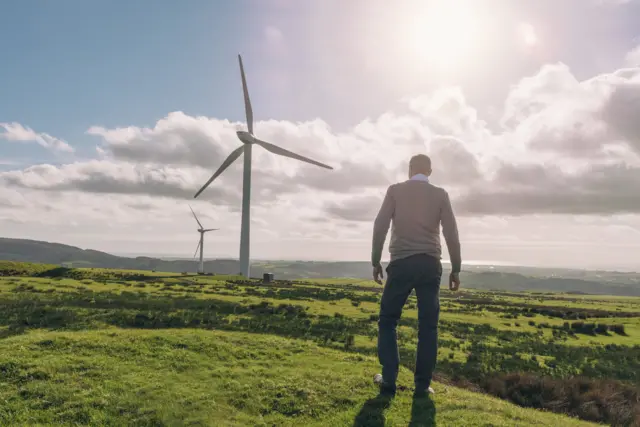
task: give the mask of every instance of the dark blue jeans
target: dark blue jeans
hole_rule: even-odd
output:
[[[396,331],[403,307],[411,292],[415,289],[418,305],[418,339],[415,374],[414,378],[416,390],[425,390],[430,386],[434,369],[436,365],[438,344],[438,324],[440,307],[439,300],[439,294],[442,271],[442,266],[439,259],[426,255],[421,254],[393,261],[387,268],[387,279],[383,292],[380,308],[378,342],[378,353],[379,361],[382,366],[382,374],[384,386],[395,391],[400,361]]]

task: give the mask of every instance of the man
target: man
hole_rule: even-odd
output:
[[[409,180],[389,186],[374,224],[372,250],[373,277],[377,283],[382,284],[383,272],[380,259],[391,220],[393,224],[389,248],[390,262],[386,270],[388,275],[382,296],[379,319],[378,355],[382,370],[382,375],[377,374],[374,378],[382,394],[395,395],[399,365],[399,355],[396,331],[403,307],[411,292],[415,288],[418,304],[418,339],[416,365],[414,380],[416,397],[432,393],[431,382],[437,358],[439,307],[439,290],[442,273],[440,231],[441,224],[450,257],[452,270],[449,279],[449,288],[456,292],[460,285],[459,273],[461,268],[460,245],[456,221],[447,191],[429,183],[431,160],[427,155],[414,155],[409,162]]]

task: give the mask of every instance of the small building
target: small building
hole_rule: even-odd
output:
[[[72,262],[62,262],[61,265],[61,267],[66,268],[72,268]]]
[[[273,273],[264,273],[263,276],[263,283],[269,283],[273,282],[274,278],[274,277]]]

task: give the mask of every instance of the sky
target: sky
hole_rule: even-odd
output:
[[[426,153],[433,159],[432,183],[448,190],[458,221],[464,260],[542,266],[640,270],[640,88],[640,0],[582,0],[519,2],[504,0],[441,1],[413,0],[214,1],[208,0],[133,2],[122,0],[5,2],[0,8],[0,236],[59,242],[114,253],[192,257],[198,241],[197,225],[189,210],[190,204],[206,228],[221,228],[205,236],[205,257],[238,257],[243,163],[240,159],[195,200],[192,196],[240,143],[234,131],[246,128],[237,53],[242,54],[259,138],[335,167],[328,171],[253,147],[251,253],[253,259],[369,260],[372,224],[388,185],[407,179],[408,160],[413,154]]]

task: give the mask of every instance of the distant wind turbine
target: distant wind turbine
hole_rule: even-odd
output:
[[[204,229],[192,208],[189,206],[193,215],[195,219],[198,224],[199,228],[197,231],[200,233],[200,237],[198,245],[194,254],[194,259],[199,250],[200,252],[200,257],[198,271],[199,274],[204,274],[203,245],[204,247],[204,234],[210,231],[219,230],[217,229]]]
[[[253,134],[253,113],[248,91],[241,55],[238,55],[241,76],[243,88],[245,108],[248,131],[237,131],[237,136],[243,144],[232,152],[213,175],[193,197],[197,198],[210,184],[216,178],[236,160],[244,152],[243,187],[242,214],[240,244],[240,260],[241,274],[248,278],[250,274],[250,262],[249,257],[250,245],[250,209],[251,187],[251,171],[252,145],[256,144],[273,153],[305,162],[328,169],[333,169],[332,167],[284,149],[272,144],[256,138]]]

